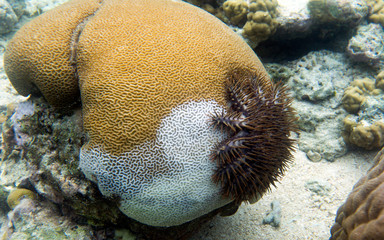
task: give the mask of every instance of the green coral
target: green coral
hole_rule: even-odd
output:
[[[325,24],[332,23],[334,29],[337,25],[337,27],[341,27],[357,25],[364,17],[368,15],[368,8],[367,4],[361,1],[351,1],[329,0],[309,0],[307,4],[311,19],[317,24]]]
[[[27,198],[34,200],[37,198],[35,193],[30,190],[22,188],[17,188],[10,192],[7,198],[7,203],[10,208],[13,209],[20,203],[22,199]]]
[[[329,1],[325,0],[310,0],[307,5],[307,7],[309,11],[312,18],[315,19],[321,23],[328,22],[336,20],[337,16],[337,10],[334,5],[330,4]]]

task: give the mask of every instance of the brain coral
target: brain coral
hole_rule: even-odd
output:
[[[345,203],[338,209],[335,223],[331,229],[331,236],[330,240],[343,240],[384,239],[384,230],[383,226],[384,222],[384,148],[377,155],[374,160],[374,166],[369,170],[367,174],[358,181],[349,195]]]
[[[80,167],[87,177],[98,184],[100,190],[105,196],[119,199],[119,207],[128,216],[145,224],[156,226],[170,226],[182,224],[214,210],[234,200],[255,200],[282,174],[290,155],[292,142],[289,137],[294,118],[284,87],[272,83],[258,58],[246,43],[221,21],[203,10],[181,1],[161,0],[79,0],[70,2],[42,15],[23,27],[10,42],[5,54],[5,69],[13,85],[23,95],[43,95],[50,104],[59,108],[71,106],[81,96],[84,129],[88,136],[87,143],[82,147],[80,155]],[[240,120],[235,137],[239,141],[233,145],[227,138],[233,135],[231,130],[221,131],[212,126],[212,115],[229,112],[230,125]],[[233,163],[215,163],[214,149],[220,144],[230,152],[242,153]],[[226,178],[213,181],[214,174],[220,171],[232,173]],[[243,77],[238,78],[229,86],[228,81],[236,72]],[[236,115],[232,115],[229,106],[239,106]],[[237,184],[239,179],[247,182],[246,186]],[[256,125],[258,117],[263,120],[261,126]],[[227,184],[232,191],[225,195]],[[233,175],[243,175],[245,179],[240,177],[232,179]],[[247,113],[263,115],[249,117]],[[257,175],[265,170],[268,174]],[[255,100],[247,100],[251,95]],[[232,102],[241,100],[238,105]],[[256,146],[257,151],[251,151]]]

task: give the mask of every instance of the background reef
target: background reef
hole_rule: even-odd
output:
[[[360,0],[338,1],[302,0],[294,1],[250,0],[190,0],[191,3],[206,10],[219,18],[245,39],[263,61],[268,72],[275,81],[283,81],[287,83],[295,100],[293,104],[299,115],[298,124],[301,132],[298,138],[298,152],[295,156],[296,160],[276,189],[256,204],[242,206],[235,216],[224,218],[218,217],[203,226],[191,239],[232,239],[236,238],[259,239],[289,237],[293,239],[305,239],[309,236],[318,239],[327,239],[336,216],[337,209],[346,199],[354,184],[368,169],[374,161],[373,157],[384,144],[383,109],[383,57],[384,43],[382,1],[366,1]],[[0,88],[0,122],[2,126],[0,180],[0,234],[3,239],[24,239],[31,236],[41,239],[122,239],[149,238],[154,229],[144,227],[124,217],[119,211],[113,199],[103,199],[96,186],[86,180],[78,168],[78,157],[79,149],[84,141],[79,111],[60,113],[54,111],[41,99],[28,100],[18,95],[9,83],[5,75],[1,55]],[[21,25],[32,18],[65,1],[42,1],[2,0],[0,4],[0,48],[2,56],[7,42]],[[173,229],[174,234],[157,228],[157,237],[178,238],[181,232],[189,234],[197,227],[192,224],[186,229]],[[263,225],[263,218],[271,213],[266,219],[274,219],[271,225]],[[339,216],[336,225],[341,221]]]

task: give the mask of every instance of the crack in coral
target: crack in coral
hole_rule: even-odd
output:
[[[77,67],[77,49],[80,36],[86,25],[90,20],[100,9],[103,3],[103,0],[99,0],[100,5],[94,12],[86,17],[77,25],[72,34],[70,41],[70,55],[69,60],[71,65],[74,69],[74,70],[75,79],[80,79],[78,78]]]

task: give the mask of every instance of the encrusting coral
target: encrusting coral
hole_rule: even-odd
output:
[[[315,24],[324,24],[326,25],[331,23],[333,27],[331,28],[346,27],[346,26],[351,27],[357,26],[368,14],[369,7],[367,5],[366,0],[343,1],[337,0],[309,0],[307,3],[307,7],[309,11],[311,18]]]
[[[333,227],[331,229],[331,235],[330,240],[343,240],[384,239],[384,230],[383,226],[384,212],[384,149],[382,149],[375,158],[373,167],[368,172],[368,173],[357,182],[343,205],[339,207]]]
[[[36,194],[30,190],[28,189],[20,188],[18,188],[11,191],[7,198],[7,203],[10,208],[13,209],[19,204],[22,199],[27,198],[34,200],[37,198]]]
[[[308,9],[312,18],[315,19],[321,23],[328,22],[336,19],[336,17],[332,7],[332,1],[320,0],[309,0],[307,6]]]
[[[83,125],[88,137],[80,152],[80,167],[88,179],[95,181],[104,196],[119,200],[119,209],[128,216],[144,224],[166,227],[178,225],[192,220],[230,203],[234,200],[257,200],[283,172],[285,166],[290,159],[290,152],[293,142],[290,138],[290,133],[294,128],[294,115],[285,88],[271,82],[262,64],[249,46],[227,26],[215,17],[196,7],[180,1],[160,0],[129,1],[125,0],[79,0],[69,2],[36,18],[17,32],[9,44],[5,54],[5,70],[11,82],[21,95],[42,95],[52,105],[58,108],[65,108],[75,104],[81,94]],[[218,130],[211,126],[213,113],[241,117],[240,128],[234,134],[240,145],[232,146],[232,132]],[[219,143],[227,149],[238,154],[225,158],[225,163],[216,163],[211,157]],[[228,89],[233,89],[245,110],[235,113],[227,106],[231,104]],[[216,173],[224,167],[230,165],[225,171],[228,177],[216,177]],[[259,146],[257,151],[243,150],[242,142],[247,147]],[[241,77],[226,85],[235,73],[250,78]],[[262,169],[267,169],[269,173],[263,176],[258,175]],[[241,186],[237,180],[248,183]],[[249,89],[259,91],[251,94]]]

